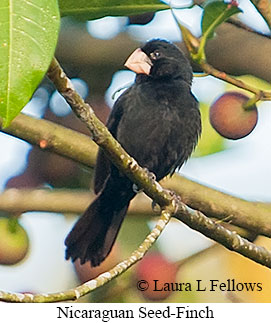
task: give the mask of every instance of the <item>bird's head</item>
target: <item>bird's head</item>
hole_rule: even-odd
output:
[[[165,40],[155,39],[148,42],[142,47],[137,49],[130,55],[125,64],[126,67],[138,74],[145,74],[153,78],[158,79],[180,78],[191,85],[192,79],[192,69],[190,64],[188,60],[183,53],[178,47],[171,43]]]

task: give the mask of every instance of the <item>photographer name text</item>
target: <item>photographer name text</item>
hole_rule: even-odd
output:
[[[192,291],[203,292],[207,291],[214,292],[218,291],[229,292],[247,291],[256,292],[262,292],[263,287],[261,282],[239,282],[234,279],[228,279],[225,281],[221,281],[216,279],[212,279],[207,282],[199,279],[194,282],[196,283],[186,282],[180,282],[172,283],[174,282],[167,283],[159,281],[154,279],[152,284],[153,288],[153,291],[181,291],[179,292],[186,291]]]

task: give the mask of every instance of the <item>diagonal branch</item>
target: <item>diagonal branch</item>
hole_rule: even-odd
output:
[[[104,151],[106,155],[115,165],[118,168],[139,187],[144,188],[145,193],[157,202],[161,206],[170,205],[172,200],[171,194],[167,191],[163,190],[159,184],[150,177],[148,172],[139,166],[135,160],[130,156],[127,153],[118,142],[111,134],[104,124],[97,118],[93,110],[80,96],[74,89],[71,82],[55,58],[54,57],[48,71],[47,75],[55,85],[57,89],[70,105],[77,117],[86,124],[90,131],[93,141],[97,143]]]
[[[128,155],[117,141],[113,137],[105,126],[97,118],[89,105],[85,103],[76,91],[72,87],[71,83],[58,63],[54,58],[48,71],[48,76],[54,83],[59,92],[63,95],[77,116],[87,125],[91,132],[94,141],[101,146],[106,154],[114,164],[132,180],[139,187],[143,188],[145,193],[163,208],[174,204],[178,206],[179,219],[184,219],[189,226],[194,227],[196,223],[199,229],[204,230],[201,232],[208,232],[215,241],[219,242],[229,249],[237,252],[255,261],[268,267],[271,267],[271,254],[263,248],[259,249],[257,246],[253,247],[251,243],[237,235],[232,239],[233,235],[229,236],[225,234],[227,230],[220,225],[208,226],[212,221],[199,212],[191,209],[181,202],[168,191],[162,188],[156,181],[151,178],[146,170],[142,169],[132,157]]]
[[[103,285],[126,270],[136,262],[143,257],[145,253],[151,246],[159,236],[172,215],[173,215],[194,229],[220,243],[229,249],[237,252],[261,264],[271,268],[271,253],[265,249],[257,246],[213,221],[208,218],[200,212],[192,209],[187,206],[169,192],[161,187],[159,183],[150,178],[148,172],[140,167],[133,158],[129,156],[112,136],[105,126],[98,120],[90,106],[84,102],[80,96],[73,89],[70,81],[56,61],[54,59],[48,73],[49,77],[53,80],[57,88],[63,95],[70,104],[75,112],[81,120],[85,121],[91,131],[94,141],[104,148],[105,152],[115,165],[140,187],[156,202],[161,206],[162,210],[160,219],[155,227],[140,247],[127,259],[106,273],[102,274],[95,279],[73,289],[63,292],[51,294],[27,294],[7,293],[0,290],[0,300],[11,302],[53,302],[76,299]]]
[[[205,216],[204,214],[197,210],[193,210],[183,203],[180,202],[178,205],[178,211],[174,216],[186,224],[191,228],[218,242],[228,249],[236,252],[252,260],[269,268],[271,268],[271,253],[265,247],[258,246],[251,242],[243,238],[235,232],[229,230],[224,227],[218,223]]]

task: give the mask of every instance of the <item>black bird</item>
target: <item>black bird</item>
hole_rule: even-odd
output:
[[[197,101],[191,92],[192,70],[189,62],[181,51],[173,44],[165,40],[154,39],[148,42],[140,49],[135,50],[127,60],[125,66],[137,73],[135,83],[118,98],[114,105],[107,124],[108,129],[130,155],[143,167],[154,173],[158,181],[167,175],[171,174],[187,160],[196,146],[201,130],[201,119]],[[78,257],[82,264],[89,260],[92,266],[97,266],[108,256],[115,241],[130,202],[136,194],[133,188],[133,183],[112,164],[106,157],[102,149],[98,152],[94,185],[97,196],[74,226],[65,241],[66,247],[66,259],[71,258],[74,262]]]

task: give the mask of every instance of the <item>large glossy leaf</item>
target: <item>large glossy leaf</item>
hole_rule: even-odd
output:
[[[211,0],[206,2],[204,6],[204,12],[202,20],[202,32],[203,36],[207,31],[208,33],[208,37],[211,37],[216,27],[225,21],[233,15],[241,12],[241,8],[240,10],[235,4],[225,3],[224,1],[220,0]]]
[[[56,44],[59,27],[59,13],[57,0],[2,0],[0,2],[0,115],[3,119],[2,126],[7,126],[10,122],[21,110],[29,100],[47,70],[53,56]]]
[[[74,16],[90,20],[100,18],[106,16],[122,16],[133,15],[148,12],[156,11],[170,8],[159,0],[96,0],[59,0],[59,4],[61,16]]]

